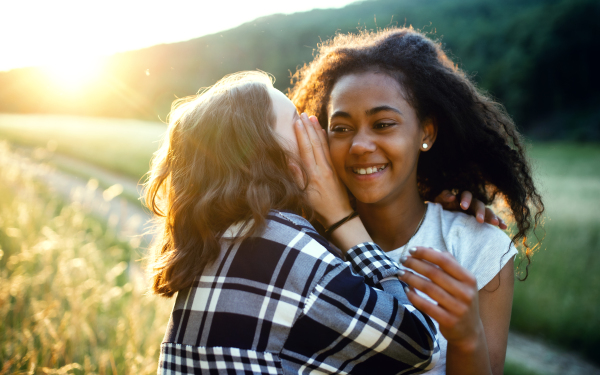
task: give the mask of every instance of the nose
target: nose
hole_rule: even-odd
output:
[[[367,153],[371,153],[375,151],[377,147],[372,138],[368,132],[361,129],[355,135],[352,140],[352,144],[348,153],[359,156]]]

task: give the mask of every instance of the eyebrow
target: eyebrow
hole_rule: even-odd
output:
[[[337,117],[350,118],[352,117],[349,113],[341,111],[336,111],[331,115],[330,119],[336,118]]]
[[[365,113],[367,116],[371,116],[378,113],[382,111],[391,111],[396,113],[400,115],[403,115],[401,111],[393,107],[387,105],[383,105],[366,110]],[[331,115],[330,119],[336,118],[337,117],[348,118],[348,119],[352,117],[348,112],[340,111],[336,111]]]
[[[366,116],[370,116],[382,111],[392,111],[398,113],[399,115],[403,115],[401,111],[393,107],[385,105],[381,106],[375,107],[365,111]]]

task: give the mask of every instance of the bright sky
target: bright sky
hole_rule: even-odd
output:
[[[281,0],[162,0],[0,0],[0,71],[27,66],[50,65],[71,65],[75,62],[88,62],[97,57],[158,44],[182,41],[228,29],[262,16],[277,13],[292,13],[318,8],[340,8],[356,0],[303,0],[299,1]]]

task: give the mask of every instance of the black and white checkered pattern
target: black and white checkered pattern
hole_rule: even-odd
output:
[[[396,275],[400,269],[397,263],[387,257],[383,251],[375,243],[367,242],[358,245],[348,250],[346,257],[358,273],[370,279],[376,284],[380,283],[380,281],[388,277]]]
[[[210,348],[187,345],[168,343],[163,343],[161,347],[161,365],[170,367],[167,369],[162,367],[162,372],[168,374],[176,374],[183,373],[187,374],[204,373],[213,374],[211,373],[258,374],[268,374],[279,375],[284,373],[279,365],[280,360],[277,354],[232,348],[226,348],[218,347]]]
[[[301,217],[287,212],[274,211],[268,216],[266,230],[258,237],[252,237],[240,243],[223,238],[220,257],[199,276],[191,287],[179,292],[161,348],[159,374],[305,374],[312,373],[417,374],[431,368],[439,350],[430,319],[411,306],[397,278],[385,277],[396,273],[399,269],[374,243],[361,244],[347,253],[348,262],[343,262],[307,221]],[[380,283],[384,291],[369,286]]]

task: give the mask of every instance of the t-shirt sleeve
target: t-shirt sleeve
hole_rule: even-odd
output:
[[[449,250],[461,265],[471,271],[476,278],[479,291],[486,286],[517,253],[516,249],[509,236],[499,228],[486,223],[478,223],[474,217],[465,215],[461,215],[453,223],[450,230],[451,245]]]

